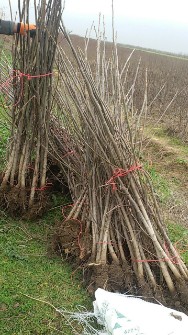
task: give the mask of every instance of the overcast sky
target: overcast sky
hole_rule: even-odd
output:
[[[129,44],[166,51],[188,54],[188,0],[114,0],[115,20],[115,30],[116,28],[119,43]],[[66,0],[65,9],[63,16],[67,29],[71,31],[72,33],[84,36],[86,31],[91,25],[94,20],[96,27],[97,25],[99,13],[105,16],[106,36],[109,41],[112,37],[111,20],[111,6],[112,0]],[[8,0],[4,0],[2,6],[6,11],[6,17],[9,18],[8,9]],[[14,13],[17,6],[17,0],[11,0]],[[32,5],[33,0],[30,0]]]

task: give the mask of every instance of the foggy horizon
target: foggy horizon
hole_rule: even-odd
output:
[[[188,54],[188,45],[187,41],[188,31],[188,20],[187,18],[188,4],[187,0],[174,0],[173,4],[170,0],[157,0],[141,0],[132,0],[131,4],[128,0],[114,0],[115,26],[115,30],[117,33],[117,43],[156,50],[160,51],[186,55]],[[67,30],[76,35],[85,36],[87,30],[89,30],[94,20],[97,29],[98,25],[99,12],[101,14],[101,20],[104,14],[105,28],[106,32],[105,35],[108,42],[112,41],[112,0],[96,0],[92,2],[85,0],[66,0],[65,7],[63,14],[63,19]],[[6,19],[10,19],[8,0],[5,0],[3,9],[6,15]],[[17,1],[11,1],[14,18],[17,7]],[[30,20],[34,20],[33,7],[31,4],[31,11]],[[96,38],[95,34],[91,33],[91,38]],[[104,23],[101,22],[101,30]]]
[[[115,27],[115,32],[117,32],[117,43],[127,45],[143,48],[150,49],[177,54],[188,55],[188,45],[184,42],[187,40],[188,32],[188,27],[184,26],[175,27],[171,24],[162,24],[158,22],[144,21],[134,22],[136,21],[128,19],[123,23],[124,27],[124,30],[120,29],[118,31],[118,26],[122,24],[121,22],[116,22]],[[73,20],[72,22],[68,21],[65,16],[64,22],[67,29],[70,33],[78,36],[85,37],[87,29],[89,30],[92,24],[93,23],[88,21],[88,28],[84,29],[78,28],[80,22]],[[112,40],[112,33],[110,21],[109,24],[105,24],[106,26],[106,41],[111,42]],[[174,45],[170,44],[168,39],[176,40]],[[94,32],[92,32],[90,37],[96,39],[96,36]],[[96,22],[96,28],[98,23]],[[184,47],[183,49],[182,44]]]

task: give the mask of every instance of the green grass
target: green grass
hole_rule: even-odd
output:
[[[154,189],[159,201],[164,205],[168,205],[168,201],[171,200],[174,188],[179,185],[179,181],[175,178],[168,180],[163,176],[157,172],[154,166],[150,166],[146,161],[145,166],[146,170],[149,172],[154,188]],[[179,250],[182,257],[186,264],[188,264],[188,230],[177,222],[167,222],[167,225],[170,239],[176,246],[176,242],[179,241],[177,245],[177,250]],[[168,144],[174,148],[178,148],[180,153],[180,157],[176,157],[174,161],[180,165],[187,165],[187,160],[182,157],[181,158],[181,154],[188,156],[188,147],[182,141],[175,137],[168,136],[163,128],[160,127],[155,129],[155,135],[166,140]],[[177,203],[181,200],[176,199]]]
[[[172,242],[179,252],[182,257],[182,258],[187,265],[188,265],[188,229],[187,229],[175,222],[167,222],[168,232],[169,232],[169,236]],[[177,241],[177,245],[176,243]]]
[[[54,256],[50,258],[47,254],[47,237],[52,228],[51,221],[57,219],[60,211],[56,210],[54,214],[52,210],[43,220],[33,223],[13,220],[4,216],[0,221],[0,251],[1,255],[0,262],[1,273],[0,278],[0,284],[1,288],[0,295],[1,334],[20,335],[57,334],[61,333],[67,335],[73,334],[65,325],[63,320],[52,307],[40,302],[27,297],[25,295],[41,299],[52,304],[58,308],[64,308],[70,311],[75,311],[79,304],[91,309],[90,299],[84,290],[81,286],[81,278],[79,274],[71,276],[72,272],[71,268],[63,259]]]
[[[62,216],[59,204],[63,205],[67,200],[54,194],[53,201],[55,209],[48,211],[44,218],[35,222],[27,222],[20,220],[14,220],[8,217],[2,212],[0,212],[0,304],[0,334],[7,335],[22,335],[57,334],[72,335],[72,331],[65,325],[65,321],[53,308],[46,304],[28,297],[26,295],[43,300],[52,304],[57,308],[64,308],[70,311],[75,311],[78,305],[82,305],[91,310],[91,300],[82,287],[82,280],[78,272],[72,277],[72,270],[65,260],[58,257],[50,257],[47,252],[48,244],[49,246],[48,238],[56,221],[62,220]],[[9,132],[2,110],[0,108],[0,171],[3,171],[6,159],[6,150],[8,142]]]
[[[3,124],[0,123],[0,170],[2,170],[3,169],[5,164],[6,150],[8,139],[9,130],[8,129],[6,124],[5,123]]]
[[[155,194],[160,202],[166,204],[172,195],[172,191],[170,187],[169,182],[157,172],[154,166],[148,166],[150,165],[146,162],[144,165],[145,168],[148,172],[151,178],[155,193]]]
[[[179,150],[180,154],[188,155],[188,145],[183,142],[182,140],[175,136],[168,135],[166,129],[162,127],[158,127],[154,128],[152,127],[148,127],[147,130],[148,134],[154,133],[154,136],[156,136],[162,139],[164,139],[167,144],[174,147],[175,148]]]
[[[43,300],[52,304],[57,308],[64,308],[70,311],[75,311],[78,305],[82,305],[91,310],[91,300],[82,287],[82,280],[78,272],[72,278],[72,270],[65,260],[58,257],[50,257],[47,252],[48,244],[49,246],[48,238],[56,221],[62,220],[62,216],[59,204],[63,205],[67,200],[54,194],[53,201],[55,209],[48,211],[44,218],[35,222],[27,222],[20,220],[14,220],[6,216],[4,213],[0,212],[0,298],[0,334],[21,335],[57,334],[72,335],[72,331],[65,325],[65,321],[53,308],[46,304],[27,297],[26,295]],[[1,120],[0,127],[0,172],[4,169],[5,164],[6,150],[8,142],[9,131],[0,109]]]

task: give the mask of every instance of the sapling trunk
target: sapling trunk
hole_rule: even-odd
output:
[[[65,151],[66,146],[64,141],[52,141],[54,152],[58,152],[57,159],[66,172],[65,176],[74,198],[79,201],[82,193],[82,185],[84,185],[85,197],[89,211],[81,210],[76,218],[81,219],[84,223],[92,237],[89,256],[85,261],[85,266],[90,268],[92,273],[91,279],[92,283],[89,287],[95,289],[101,279],[101,285],[113,290],[117,288],[118,278],[118,268],[121,274],[127,269],[129,273],[129,286],[127,286],[126,273],[119,289],[125,291],[131,286],[131,292],[146,293],[146,287],[154,295],[163,292],[176,292],[179,300],[181,293],[182,283],[187,284],[188,269],[175,249],[168,236],[166,229],[153,189],[150,179],[139,161],[139,157],[142,149],[142,124],[145,120],[147,112],[147,89],[148,83],[146,74],[146,89],[144,101],[140,111],[134,110],[134,90],[139,70],[139,63],[132,86],[126,92],[125,87],[130,58],[124,62],[123,70],[120,70],[116,42],[113,47],[111,58],[107,60],[105,46],[98,37],[96,68],[92,74],[88,56],[74,47],[63,23],[61,30],[69,46],[70,58],[59,46],[57,50],[57,67],[59,71],[59,85],[56,97],[59,125],[60,130],[62,126],[62,120],[70,120],[64,123],[64,132],[68,134],[72,142],[72,146],[79,155],[70,156],[68,165],[66,159],[62,159],[60,153]],[[74,218],[74,210],[70,211],[68,219]],[[97,274],[101,275],[105,271],[105,279],[97,278]],[[116,177],[116,171],[123,171],[124,174],[118,173]],[[89,44],[87,39],[86,44],[88,50]],[[79,171],[75,167],[81,166]],[[176,265],[175,259],[179,259]],[[169,250],[165,247],[167,243]],[[63,239],[61,235],[63,247]]]
[[[52,80],[54,59],[56,50],[59,27],[61,16],[61,0],[42,0],[38,6],[34,0],[34,4],[36,25],[36,35],[31,39],[30,32],[26,32],[24,36],[19,35],[15,36],[13,56],[13,73],[12,77],[13,93],[14,97],[13,101],[11,127],[12,144],[10,148],[7,167],[1,186],[3,192],[9,192],[13,196],[6,195],[9,199],[6,204],[6,208],[10,209],[11,213],[18,215],[24,215],[31,210],[33,206],[38,206],[38,211],[36,207],[36,216],[39,211],[44,209],[46,202],[42,203],[45,198],[41,195],[45,194],[47,179],[47,169],[49,146],[49,127],[51,116],[53,93],[53,82]],[[20,22],[28,24],[30,20],[29,13],[30,3],[24,1],[18,0],[19,18]],[[1,202],[4,207],[3,198],[3,193]],[[20,194],[22,199],[19,207]],[[13,194],[15,188],[15,196]]]

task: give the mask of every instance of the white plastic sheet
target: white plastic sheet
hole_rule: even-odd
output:
[[[101,289],[97,289],[95,293],[94,314],[97,319],[98,323],[104,326],[105,332],[99,332],[100,335],[122,335],[126,334],[139,335],[188,335],[188,316],[182,313],[155,303],[150,303],[138,298],[115,293],[111,293]]]

